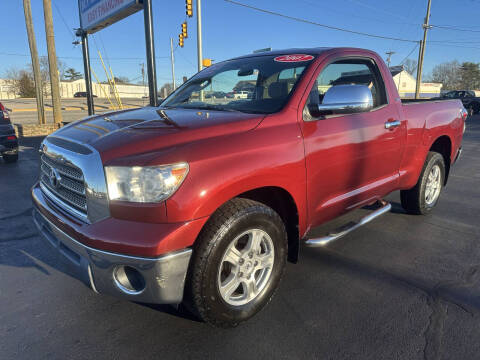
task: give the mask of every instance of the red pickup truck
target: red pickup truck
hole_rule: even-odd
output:
[[[181,86],[159,106],[95,115],[66,126],[44,139],[41,148],[41,169],[39,182],[32,188],[34,220],[42,234],[72,266],[72,273],[95,291],[141,302],[183,304],[202,319],[217,326],[234,326],[254,315],[269,302],[278,286],[288,260],[297,262],[299,245],[323,246],[389,210],[391,205],[382,198],[395,190],[401,190],[401,203],[407,213],[426,214],[435,206],[453,165],[459,155],[467,113],[459,100],[410,102],[402,103],[388,68],[377,54],[371,51],[351,48],[313,48],[260,53],[223,61],[201,71]],[[371,213],[320,238],[309,237],[310,229],[366,205]],[[249,93],[249,98],[206,97],[207,93],[227,93],[241,91]]]

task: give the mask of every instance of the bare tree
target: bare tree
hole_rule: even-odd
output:
[[[166,96],[170,95],[173,91],[173,84],[171,83],[166,83],[161,87],[160,92],[160,96]]]
[[[461,68],[459,62],[456,60],[453,61],[439,64],[434,67],[430,76],[430,80],[434,82],[443,83],[443,90],[453,90],[461,88]]]
[[[417,67],[418,65],[416,60],[410,59],[406,59],[404,63],[403,64],[404,69],[411,75],[414,76],[415,72],[416,74]]]
[[[6,70],[4,75],[6,82],[10,89],[10,92],[21,97],[35,97],[35,87],[33,77],[33,73],[24,69],[20,70],[12,67]]]
[[[47,56],[42,56],[39,58],[40,70],[40,75],[42,80],[43,88],[43,92],[44,96],[50,96],[51,90],[50,80],[49,73],[49,64]],[[60,80],[65,80],[65,73],[67,68],[67,64],[61,60],[57,58],[57,63]],[[29,65],[29,72],[33,72],[31,63]]]
[[[17,68],[13,67],[11,67],[5,71],[4,76],[5,81],[8,86],[13,94],[18,95],[20,92],[20,83],[19,81],[21,76],[20,73],[22,71]]]
[[[115,76],[114,79],[115,83],[118,84],[130,84],[130,79],[129,81],[128,77],[122,76]]]

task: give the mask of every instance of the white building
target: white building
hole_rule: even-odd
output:
[[[390,68],[391,73],[396,86],[401,98],[415,98],[416,83],[416,79],[401,66],[395,66]],[[440,83],[434,83],[422,82],[420,88],[420,97],[430,98],[431,97],[436,97],[440,96],[441,90],[443,85]]]
[[[116,84],[116,86],[118,93],[121,98],[141,98],[148,95],[148,87],[134,84]],[[86,92],[85,81],[82,79],[72,81],[60,81],[60,96],[63,98],[73,98],[76,92]],[[10,81],[4,79],[0,79],[0,99],[14,99],[20,96],[14,92],[14,86],[12,86]],[[92,85],[93,94],[102,98],[108,97],[113,98],[114,96],[112,88],[107,84],[101,84],[93,82]]]

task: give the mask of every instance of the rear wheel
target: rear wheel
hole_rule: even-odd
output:
[[[435,152],[429,152],[423,168],[417,183],[412,189],[401,191],[401,200],[402,206],[408,213],[415,214],[427,214],[437,203],[443,187],[445,176],[445,163],[442,155]]]
[[[272,209],[260,203],[251,200],[236,198],[225,204],[214,214],[196,242],[186,289],[186,297],[187,307],[203,320],[213,325],[221,327],[233,327],[255,315],[270,301],[280,281],[284,271],[287,253],[287,236],[285,227],[279,215]]]
[[[18,154],[3,154],[2,156],[5,162],[8,163],[13,163],[18,161]]]
[[[469,105],[467,110],[468,114],[468,116],[470,116],[474,115],[474,109],[472,105]]]
[[[480,112],[480,104],[478,103],[471,103],[473,104],[469,104],[468,107],[467,111],[470,117],[471,116],[477,114]]]

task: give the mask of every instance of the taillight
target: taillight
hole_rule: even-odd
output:
[[[3,104],[1,102],[0,105],[0,109],[1,111],[5,111],[6,110]]]
[[[13,135],[14,136],[7,136],[7,140],[16,140],[17,138],[17,137]]]
[[[465,121],[468,116],[468,113],[465,108],[462,108],[460,112],[461,112],[461,116],[464,121]]]

